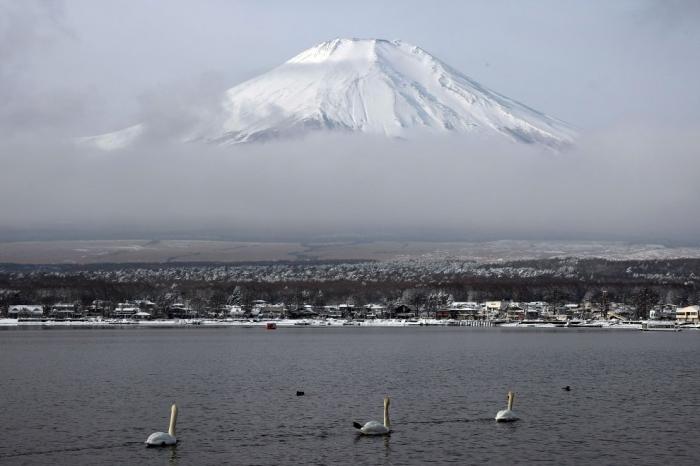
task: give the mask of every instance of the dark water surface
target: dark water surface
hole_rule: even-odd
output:
[[[700,464],[700,332],[687,331],[678,333],[627,331],[437,328],[248,329],[187,328],[183,329],[0,330],[0,463],[5,464],[430,464],[513,463],[589,464]],[[393,433],[389,438],[358,438],[351,422],[382,418],[382,397],[391,394]],[[176,448],[146,449],[142,442],[152,431],[167,430],[169,407],[174,400],[180,406]],[[507,389],[517,391],[515,409],[523,419],[513,424],[496,424],[492,417],[504,406]]]

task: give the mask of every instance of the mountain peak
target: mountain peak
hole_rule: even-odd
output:
[[[380,39],[342,38],[338,38],[320,43],[304,51],[290,59],[285,63],[294,63],[298,64],[309,63],[318,63],[326,61],[357,60],[377,60],[376,50],[377,44],[382,44],[398,46],[402,42],[398,41],[391,41]]]

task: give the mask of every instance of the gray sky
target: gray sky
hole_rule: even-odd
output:
[[[697,84],[700,67],[700,2],[679,0],[591,1],[540,0],[439,2],[189,1],[0,0],[0,233],[41,230],[153,232],[192,231],[238,233],[334,234],[344,232],[400,234],[404,232],[489,237],[587,237],[693,241],[700,236],[698,136],[700,100]],[[122,153],[95,154],[66,143],[70,138],[117,129],[142,120],[161,121],[165,132],[193,109],[214,104],[221,91],[273,67],[306,48],[333,37],[377,37],[403,40],[418,45],[490,88],[574,125],[582,133],[577,148],[564,155],[541,154],[510,145],[495,147],[477,141],[427,140],[409,146],[368,138],[345,141],[343,151],[335,141],[316,138],[302,142],[230,149],[178,147],[156,140]]]

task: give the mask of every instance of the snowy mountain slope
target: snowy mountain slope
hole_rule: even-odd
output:
[[[202,139],[222,143],[233,143],[265,140],[320,129],[355,131],[398,137],[408,136],[415,129],[464,132],[477,131],[496,132],[520,141],[558,147],[572,143],[572,132],[562,123],[506,97],[491,91],[443,63],[422,49],[403,42],[369,39],[334,39],[306,50],[271,71],[228,90],[224,101],[225,121],[202,134]]]
[[[247,143],[299,136],[315,131],[357,132],[407,138],[418,132],[445,133],[449,132],[494,134],[522,142],[557,148],[573,143],[573,132],[563,123],[484,87],[434,57],[422,49],[403,42],[372,39],[334,39],[307,49],[276,68],[226,91],[216,118],[203,119],[183,135],[182,140],[227,144]],[[89,138],[82,141],[109,147],[111,141],[132,141],[133,126],[123,130]],[[139,126],[139,137],[145,126]]]

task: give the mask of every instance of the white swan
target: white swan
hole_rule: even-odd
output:
[[[175,428],[176,430],[177,411],[178,413],[177,405],[173,404],[171,408],[171,414],[168,432],[156,432],[150,435],[145,442],[149,446],[158,446],[175,445],[177,442]]]
[[[391,431],[391,426],[389,416],[390,397],[386,397],[384,400],[384,422],[383,424],[377,421],[370,421],[363,425],[357,422],[353,422],[353,426],[359,430],[362,435],[388,435]]]
[[[512,391],[508,391],[508,402],[507,409],[501,410],[496,414],[495,420],[498,422],[512,422],[518,420],[517,416],[512,410],[515,395]]]

